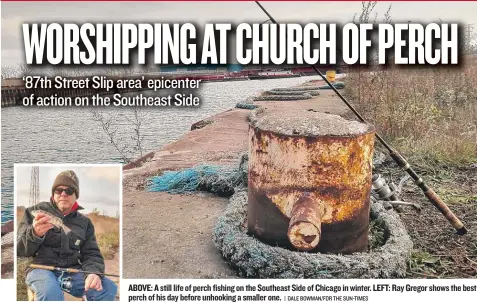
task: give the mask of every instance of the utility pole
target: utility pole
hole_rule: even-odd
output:
[[[35,206],[39,201],[39,167],[37,166],[33,166],[35,167],[32,167],[31,179],[30,188],[30,198],[29,200],[30,206]]]

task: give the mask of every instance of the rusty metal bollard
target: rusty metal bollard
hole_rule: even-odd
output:
[[[314,252],[349,253],[367,250],[372,172],[372,157],[374,149],[374,126],[354,121],[349,121],[335,115],[306,111],[293,111],[261,110],[251,115],[249,131],[248,228],[249,232],[260,240],[271,245],[278,245],[294,250]]]

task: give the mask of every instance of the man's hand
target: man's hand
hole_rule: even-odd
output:
[[[42,237],[47,233],[49,229],[53,228],[53,224],[49,223],[50,218],[46,215],[43,213],[38,213],[35,217],[33,223],[33,231],[36,237]]]
[[[99,276],[95,274],[89,274],[86,279],[85,282],[85,291],[87,291],[90,289],[94,289],[98,291],[101,291],[102,289],[102,284],[101,280]]]

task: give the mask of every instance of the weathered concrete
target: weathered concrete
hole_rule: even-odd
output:
[[[263,131],[271,131],[279,134],[290,135],[313,136],[351,136],[366,133],[372,126],[360,122],[347,120],[339,116],[330,114],[324,114],[319,112],[307,111],[302,111],[299,116],[293,111],[286,110],[278,112],[275,110],[258,110],[253,113],[250,119],[252,124]]]
[[[6,234],[14,231],[14,222],[15,221],[11,220],[1,226],[1,234],[2,236]]]
[[[14,233],[10,232],[5,234],[4,235],[2,231],[1,244],[2,251],[1,252],[2,256],[1,261],[1,279],[9,279],[13,278],[13,270],[14,264],[13,249]]]
[[[166,170],[176,170],[191,167],[198,164],[226,165],[237,164],[240,155],[248,150],[248,116],[251,111],[244,109],[232,109],[209,118],[206,126],[187,133],[181,139],[168,145],[157,151],[140,167],[124,171],[123,210],[123,236],[124,240],[123,253],[123,278],[227,278],[235,276],[235,272],[229,268],[212,242],[212,230],[216,221],[227,205],[227,199],[207,194],[175,195],[158,192],[147,192],[143,190],[147,178]],[[260,106],[279,111],[304,110],[311,110],[341,115],[346,113],[346,109],[332,91],[326,91],[310,100],[283,102],[260,102]]]

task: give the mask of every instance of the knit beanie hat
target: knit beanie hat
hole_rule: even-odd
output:
[[[77,176],[74,171],[70,170],[66,170],[66,171],[61,172],[56,178],[53,184],[52,189],[52,195],[54,195],[54,192],[57,187],[61,185],[70,187],[74,190],[77,198],[79,197],[79,180]]]

